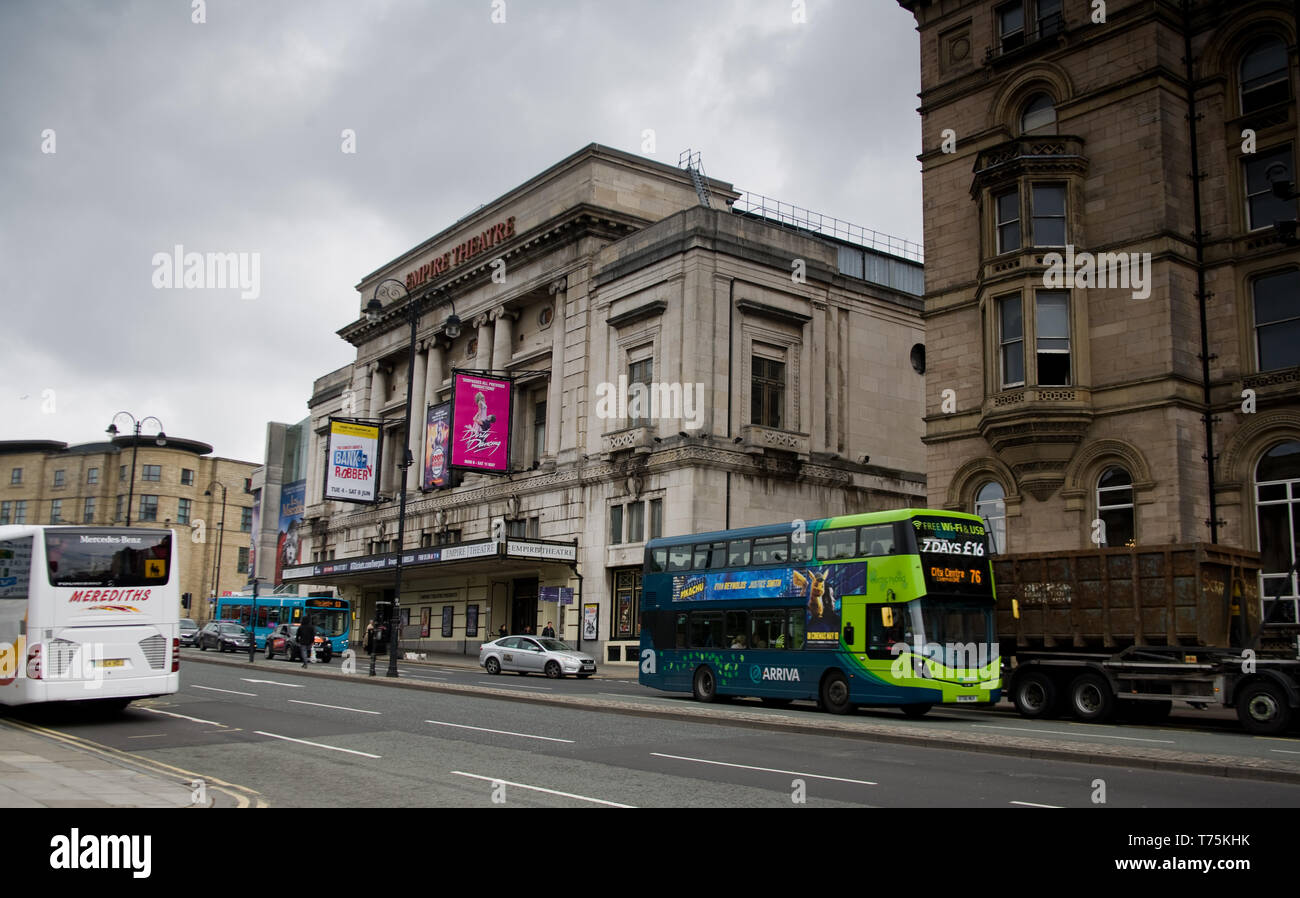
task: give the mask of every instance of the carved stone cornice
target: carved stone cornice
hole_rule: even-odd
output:
[[[980,432],[1000,461],[1011,469],[1020,488],[1043,502],[1065,482],[1066,469],[1091,425],[1093,415],[1087,410],[1051,408],[1051,403],[1034,402],[1019,405],[1006,412],[985,416],[980,425]]]
[[[970,191],[972,197],[978,197],[981,190],[991,185],[1007,182],[1028,174],[1074,174],[1082,176],[1088,172],[1088,159],[1083,154],[1083,139],[1068,135],[1038,135],[1021,137],[981,150],[977,156]]]

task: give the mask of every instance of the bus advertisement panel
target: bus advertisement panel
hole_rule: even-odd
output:
[[[771,704],[808,699],[837,714],[860,706],[895,706],[914,717],[941,703],[994,702],[1000,697],[1000,662],[993,625],[994,595],[983,521],[954,511],[900,510],[651,540],[647,545],[643,578],[640,683],[668,691],[691,692],[703,702],[725,695],[758,697]]]

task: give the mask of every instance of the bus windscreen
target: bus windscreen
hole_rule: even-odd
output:
[[[171,535],[169,531],[99,530],[46,530],[45,536],[49,585],[59,587],[133,587],[166,585],[169,581],[171,552]]]

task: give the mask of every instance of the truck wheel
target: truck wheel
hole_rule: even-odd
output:
[[[824,710],[834,714],[846,714],[853,710],[853,705],[850,700],[850,693],[849,684],[841,672],[834,670],[827,674],[822,683],[820,693],[821,705]]]
[[[1031,672],[1017,677],[1013,690],[1013,702],[1019,714],[1023,717],[1031,719],[1052,717],[1055,712],[1058,702],[1056,685],[1050,677],[1043,673]]]
[[[1070,710],[1075,719],[1082,722],[1103,722],[1109,719],[1114,710],[1114,698],[1109,684],[1105,678],[1095,673],[1084,673],[1075,678],[1070,687]]]
[[[707,665],[703,665],[696,670],[693,680],[693,695],[697,701],[708,703],[716,702],[718,698],[716,686],[716,680],[712,671]]]
[[[1257,680],[1249,683],[1238,692],[1236,703],[1237,715],[1244,729],[1255,735],[1276,735],[1287,731],[1293,714],[1287,703],[1287,696],[1281,687],[1265,680]]]

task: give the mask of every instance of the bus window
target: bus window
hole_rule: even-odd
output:
[[[747,566],[750,562],[750,541],[746,539],[744,540],[734,540],[730,542],[728,549],[728,558],[727,563],[729,567]]]
[[[786,535],[755,538],[753,545],[753,552],[751,562],[754,565],[779,564],[787,561],[789,553],[789,541]]]
[[[755,611],[750,614],[751,627],[749,644],[751,648],[759,649],[770,648],[779,648],[784,646],[783,630],[787,614],[785,610],[769,610],[767,611]]]
[[[723,648],[723,627],[722,614],[718,612],[696,612],[691,614],[690,626],[691,626],[690,640],[692,648]]]
[[[786,647],[795,650],[803,650],[805,639],[805,609],[789,609],[788,628],[789,637],[786,641]]]
[[[721,568],[727,566],[728,551],[726,542],[715,542],[710,545],[707,564],[708,568]]]
[[[894,528],[892,524],[865,526],[860,528],[859,535],[860,554],[869,556],[894,555]]]
[[[724,638],[726,647],[736,649],[748,648],[748,614],[742,611],[738,612],[730,611],[725,614]]]
[[[677,649],[684,649],[688,647],[688,634],[689,614],[681,612],[675,615],[675,645]]]
[[[673,546],[668,549],[668,571],[678,571],[690,569],[692,560],[692,546],[688,545],[682,546]]]
[[[791,543],[790,561],[794,563],[802,563],[811,561],[813,557],[814,540],[811,534],[801,530],[792,538]]]
[[[856,556],[856,539],[857,533],[854,528],[832,530],[824,530],[818,533],[816,547],[816,558],[821,561],[834,560],[852,558]]]
[[[661,572],[666,569],[667,561],[667,548],[655,548],[649,554],[649,568],[650,572]]]

